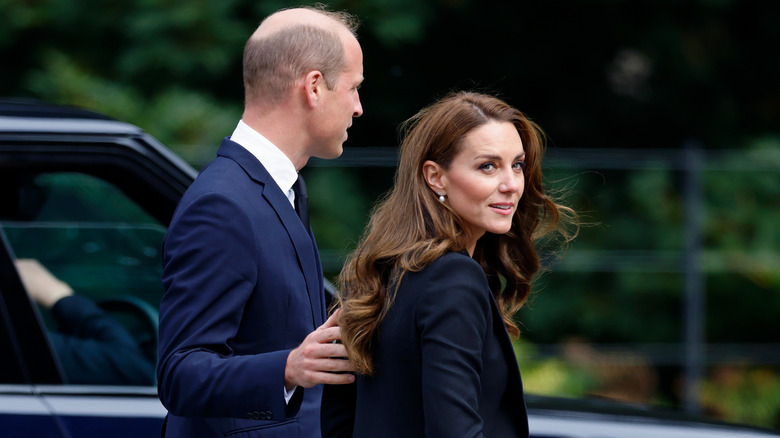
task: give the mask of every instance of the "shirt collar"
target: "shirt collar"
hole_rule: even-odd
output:
[[[277,147],[262,135],[240,120],[230,139],[240,145],[250,152],[260,162],[282,191],[293,202],[289,195],[293,185],[298,178],[298,174],[291,160]]]

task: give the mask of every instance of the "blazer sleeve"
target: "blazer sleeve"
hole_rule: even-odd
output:
[[[49,337],[64,370],[69,383],[76,384],[138,385],[154,385],[154,364],[145,355],[130,333],[110,315],[97,306],[94,302],[82,296],[69,296],[59,300],[52,308],[52,314],[58,325],[59,332],[50,333]]]
[[[294,406],[289,411],[284,401],[284,369],[290,349],[251,355],[236,355],[229,343],[239,329],[245,306],[255,288],[258,276],[256,243],[248,215],[237,202],[223,195],[210,193],[203,195],[187,204],[167,232],[163,249],[163,282],[165,290],[160,309],[160,360],[158,366],[158,391],[164,406],[175,416],[189,416],[251,418],[253,411],[271,411],[276,421],[294,413]],[[264,336],[276,336],[273,332]]]
[[[483,346],[491,324],[490,292],[484,272],[474,260],[460,253],[449,253],[427,269],[424,290],[418,291],[421,296],[417,308],[417,324],[420,331],[422,369],[421,381],[426,437],[481,437],[483,426],[479,411]]]

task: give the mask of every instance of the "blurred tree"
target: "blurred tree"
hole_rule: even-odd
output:
[[[395,125],[435,98],[455,88],[477,88],[497,92],[541,123],[556,143],[574,147],[602,146],[655,147],[689,137],[700,138],[707,147],[731,147],[745,137],[775,131],[780,117],[780,57],[772,55],[780,44],[780,3],[770,0],[710,0],[650,2],[603,0],[574,0],[555,2],[480,0],[334,0],[330,5],[336,9],[346,8],[363,19],[360,38],[365,52],[366,81],[362,93],[366,115],[352,128],[351,145],[392,145],[396,143]],[[0,55],[12,64],[1,71],[0,95],[40,97],[60,103],[81,104],[133,122],[142,121],[145,128],[168,144],[213,144],[224,132],[215,133],[214,123],[199,127],[192,119],[180,122],[198,130],[157,127],[154,120],[140,118],[153,105],[169,106],[177,99],[159,97],[175,87],[183,107],[210,114],[242,107],[241,54],[245,40],[263,16],[280,7],[298,5],[293,1],[140,0],[112,3],[96,1],[44,0],[36,2],[6,0],[0,4]],[[91,87],[75,89],[60,78],[70,70],[104,85],[99,91]],[[121,100],[110,104],[115,92],[121,91]]]

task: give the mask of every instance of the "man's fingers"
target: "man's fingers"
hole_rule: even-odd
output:
[[[341,344],[336,344],[330,343],[332,344],[327,344],[323,345],[324,349],[324,352],[326,352],[326,357],[330,357],[347,358],[347,352],[345,347]]]
[[[323,325],[319,326],[317,330],[330,328],[331,327],[338,327],[338,320],[340,312],[340,309],[337,309],[326,321]]]
[[[321,384],[329,384],[334,385],[349,384],[355,382],[355,376],[351,374],[338,374],[326,372],[321,373],[317,373],[314,380]]]
[[[318,343],[330,343],[334,341],[339,340],[339,342],[341,338],[340,327],[331,327],[325,328],[321,327],[308,335],[307,340]]]
[[[301,346],[301,352],[306,359],[315,359],[331,357],[347,357],[346,348],[341,343],[333,343],[332,341],[336,339],[335,334],[328,331],[323,331],[314,336],[310,335],[311,338]],[[339,330],[336,328],[332,328],[331,330]]]
[[[355,369],[351,362],[345,359],[335,359],[333,363],[329,363],[330,372],[341,373],[346,373],[355,372]]]
[[[348,373],[355,371],[354,367],[347,357],[346,348],[342,344],[335,342],[341,340],[341,331],[337,324],[340,311],[338,310],[330,316],[326,322],[306,337],[301,345],[290,353],[285,370],[285,384],[306,387],[311,387],[317,384],[347,384],[354,381],[354,376]]]

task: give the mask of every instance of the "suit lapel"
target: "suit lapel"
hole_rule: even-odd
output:
[[[516,355],[504,323],[502,316],[495,299],[491,293],[491,305],[493,316],[494,329],[497,333],[503,354],[507,359],[507,363],[517,363]],[[512,392],[522,395],[522,384],[518,367],[509,366],[509,384]]]
[[[493,311],[494,329],[497,332],[503,353],[505,355],[508,365],[508,381],[504,396],[506,400],[502,402],[507,410],[511,415],[511,420],[517,427],[517,436],[528,436],[527,410],[523,393],[523,387],[516,356],[510,339],[497,304],[491,293],[491,299]]]
[[[303,273],[312,313],[312,322],[315,328],[321,325],[324,321],[324,307],[322,295],[322,274],[316,245],[310,230],[305,229],[293,207],[285,196],[259,161],[240,145],[225,137],[217,155],[222,155],[235,161],[244,169],[251,178],[259,183],[264,198],[276,213],[287,233],[294,247],[299,265]]]
[[[276,190],[264,190],[263,195],[271,206],[275,210],[294,246],[300,266],[304,276],[312,312],[312,320],[315,328],[323,323],[323,311],[320,296],[319,280],[320,270],[318,266],[319,260],[316,253],[317,249],[312,236],[303,226],[300,219],[287,199],[275,185]]]

